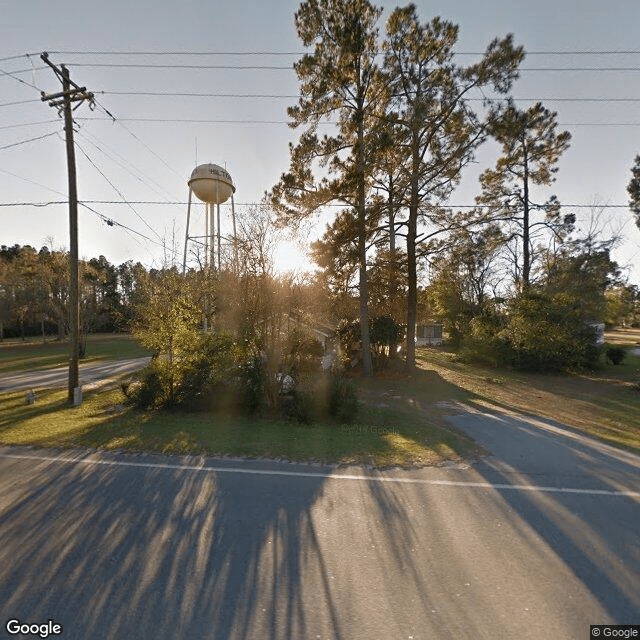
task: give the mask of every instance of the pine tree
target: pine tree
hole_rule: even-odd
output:
[[[629,205],[632,213],[635,216],[637,225],[640,229],[640,155],[637,155],[634,162],[634,166],[632,168],[632,178],[627,186],[627,190],[630,197]]]
[[[304,55],[294,66],[300,82],[300,98],[298,104],[288,110],[294,127],[306,126],[297,144],[290,147],[291,161],[288,173],[283,174],[270,195],[282,225],[295,224],[328,203],[340,202],[353,210],[352,236],[357,243],[358,262],[359,308],[364,375],[372,374],[368,320],[368,284],[366,248],[370,233],[367,204],[371,183],[370,141],[367,135],[379,104],[378,70],[375,59],[378,52],[376,23],[382,11],[365,0],[308,0],[302,3],[294,18],[298,34],[306,48],[313,46],[313,51]],[[317,136],[318,123],[332,118],[337,121],[333,135]]]
[[[508,237],[518,241],[518,247],[512,251],[514,259],[514,277],[521,290],[527,292],[531,283],[531,273],[535,247],[534,242],[538,229],[545,228],[561,239],[571,227],[575,218],[571,216],[561,217],[560,204],[554,195],[542,204],[535,204],[531,192],[533,186],[549,186],[554,182],[558,161],[562,153],[568,148],[571,136],[568,131],[557,133],[557,113],[547,110],[540,102],[525,110],[520,110],[511,102],[495,120],[491,128],[492,135],[502,146],[502,155],[497,161],[495,168],[486,170],[480,178],[483,193],[476,199],[479,204],[488,206],[491,217],[508,227]],[[537,210],[546,214],[542,220],[535,221],[532,216]]]
[[[443,222],[428,212],[439,211],[438,204],[447,198],[459,182],[463,168],[473,159],[475,150],[485,140],[487,120],[479,117],[469,106],[468,97],[473,89],[490,89],[499,94],[506,94],[517,75],[518,66],[523,56],[522,48],[514,48],[511,36],[491,42],[480,62],[467,67],[455,65],[453,49],[458,37],[458,26],[437,17],[427,24],[420,24],[415,5],[411,4],[392,12],[387,23],[384,70],[393,98],[388,118],[400,135],[396,142],[404,151],[404,183],[406,187],[403,199],[409,211],[406,226],[406,249],[408,272],[407,317],[407,368],[410,372],[415,366],[415,325],[417,317],[417,253],[419,221],[426,219],[437,226]]]

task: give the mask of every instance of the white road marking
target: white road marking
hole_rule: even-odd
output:
[[[630,491],[527,485],[517,485],[498,483],[427,479],[347,474],[338,474],[331,472],[314,472],[252,469],[233,467],[197,466],[193,465],[84,458],[73,458],[61,456],[49,456],[7,453],[0,453],[0,458],[71,464],[81,464],[189,471],[212,473],[231,473],[266,476],[278,476],[320,478],[353,481],[381,482],[438,486],[540,492],[640,498],[640,491]]]

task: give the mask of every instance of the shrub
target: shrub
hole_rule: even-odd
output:
[[[312,398],[307,392],[298,388],[295,388],[288,393],[280,397],[280,409],[283,415],[287,418],[302,424],[310,424],[313,420],[314,409]]]
[[[516,297],[510,302],[507,313],[502,318],[494,314],[484,314],[473,319],[471,323],[472,335],[466,346],[466,355],[494,366],[509,366],[528,371],[551,371],[592,369],[596,367],[600,356],[600,349],[595,343],[595,331],[587,324],[578,302],[567,294],[550,295],[537,293],[528,293]]]
[[[221,390],[236,374],[237,370],[235,363],[237,350],[232,337],[222,334],[213,335],[208,334],[195,337],[193,349],[183,353],[181,357],[170,360],[161,355],[153,360],[138,376],[136,381],[122,386],[122,390],[130,401],[139,408],[147,409],[159,407],[178,408],[191,410],[209,408],[214,397],[213,389]]]
[[[610,347],[606,349],[606,358],[609,363],[613,365],[618,365],[622,363],[626,355],[626,353],[624,349],[620,347]]]
[[[359,409],[355,381],[346,378],[338,373],[334,373],[330,376],[328,409],[330,416],[341,422],[350,423],[356,419]]]
[[[509,341],[514,350],[515,359],[513,363],[517,368],[530,371],[552,371],[593,369],[597,364],[600,352],[595,343],[595,330],[588,326],[578,301],[567,294],[548,295],[531,293],[519,296],[511,302],[509,323],[507,331]]]
[[[231,336],[224,334],[204,334],[201,338],[193,353],[186,357],[179,363],[177,378],[171,403],[177,407],[193,410],[199,410],[211,408],[223,392],[230,389],[230,383],[237,375],[237,348],[235,342]]]
[[[259,356],[254,356],[240,369],[241,399],[241,404],[244,411],[249,415],[253,415],[260,412],[265,407],[266,401],[266,372],[264,364],[262,360]]]
[[[404,336],[404,326],[398,323],[390,316],[376,316],[371,323],[370,336],[370,340],[371,344],[379,353],[383,353],[386,348],[389,352],[392,356],[396,345],[401,342]]]
[[[169,390],[166,381],[166,374],[157,360],[153,360],[145,369],[138,373],[137,379],[129,383],[123,383],[121,387],[124,394],[131,403],[138,408],[146,410],[165,405],[169,394]]]

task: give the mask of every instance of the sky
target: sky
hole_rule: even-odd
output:
[[[286,0],[220,2],[179,0],[112,0],[108,2],[65,0],[51,3],[3,0],[3,18],[0,24],[0,244],[52,244],[56,248],[69,246],[66,155],[61,120],[54,109],[40,101],[40,91],[59,92],[60,82],[38,56],[46,50],[54,64],[67,64],[73,81],[95,93],[97,104],[93,112],[85,102],[75,111],[78,196],[94,210],[79,208],[79,244],[81,257],[105,256],[116,265],[131,259],[158,268],[166,257],[165,246],[174,247],[181,258],[184,242],[189,177],[195,165],[210,162],[225,166],[234,180],[236,215],[270,189],[289,165],[288,143],[296,141],[300,131],[287,127],[286,107],[295,104],[299,86],[292,65],[304,50],[295,32],[294,14],[300,3]],[[640,233],[628,211],[626,187],[635,155],[640,154],[640,4],[635,0],[586,1],[570,0],[485,0],[421,0],[415,3],[424,22],[437,15],[459,25],[459,60],[469,62],[495,38],[511,33],[528,53],[512,93],[524,109],[539,100],[558,113],[560,129],[572,132],[571,148],[561,158],[557,180],[547,194],[555,193],[585,228],[593,212],[604,205],[599,221],[605,233],[621,233],[622,242],[613,255],[633,283],[640,284]],[[321,223],[280,248],[276,257],[280,269],[313,269],[303,247],[323,232]],[[481,152],[449,204],[471,205],[478,192],[477,175],[496,161],[496,149],[489,145]],[[193,206],[192,234],[204,229],[203,207]],[[222,206],[223,232],[230,227],[229,204]],[[396,4],[386,4],[379,28],[383,32],[385,19]]]

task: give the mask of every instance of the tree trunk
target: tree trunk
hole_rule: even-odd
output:
[[[372,365],[370,347],[368,301],[368,281],[366,251],[367,228],[366,223],[366,191],[365,168],[364,137],[364,119],[363,100],[359,100],[358,110],[358,132],[357,136],[358,154],[358,235],[359,271],[359,302],[363,375],[369,378],[372,374]]]
[[[530,246],[530,222],[529,199],[529,187],[528,182],[529,178],[528,165],[528,158],[526,142],[523,134],[522,142],[523,146],[523,165],[524,169],[523,176],[523,193],[524,197],[523,218],[523,258],[522,281],[522,290],[525,294],[528,290],[530,285],[530,271],[531,267]]]
[[[417,218],[417,208],[410,207],[407,236],[407,256],[408,276],[407,307],[407,343],[406,366],[407,372],[412,373],[415,369],[415,334],[417,314],[417,275],[416,252]]]
[[[417,271],[416,248],[417,226],[419,200],[418,183],[418,169],[420,162],[417,143],[414,141],[412,157],[412,168],[407,236],[407,257],[408,279],[407,284],[408,288],[407,295],[407,342],[406,371],[412,374],[415,370],[415,336],[417,313]]]

